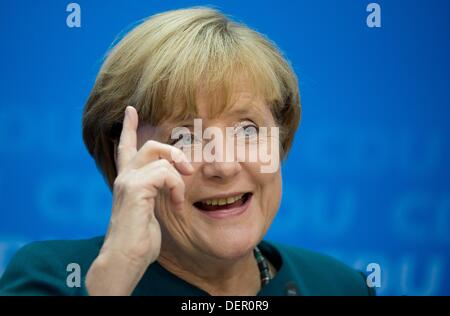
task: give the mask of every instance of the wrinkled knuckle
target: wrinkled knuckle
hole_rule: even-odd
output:
[[[159,169],[160,175],[163,176],[168,175],[170,171],[170,170],[169,166],[164,164],[165,165],[162,165]]]
[[[129,177],[129,176],[123,174],[119,174],[114,181],[113,188],[114,186],[114,191],[119,192],[126,192],[129,188],[132,182],[128,181]]]
[[[118,174],[114,180],[113,185],[116,189],[116,187],[120,187],[123,186],[123,176],[120,174]]]
[[[184,155],[183,152],[179,149],[174,147],[175,148],[172,148],[170,153],[173,160],[177,162],[185,160],[183,158]]]
[[[153,140],[147,140],[144,145],[147,148],[152,148],[156,146],[157,144],[157,142]]]
[[[120,154],[121,154],[126,151],[127,147],[127,146],[123,144],[119,144],[117,147],[117,153]]]
[[[163,169],[164,167],[167,172],[171,167],[171,163],[168,160],[164,159],[161,159],[161,162],[160,162]]]

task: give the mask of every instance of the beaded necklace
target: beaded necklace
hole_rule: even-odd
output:
[[[257,245],[254,249],[254,255],[256,259],[260,273],[261,281],[261,285],[262,287],[268,284],[272,278],[268,262],[261,252]]]

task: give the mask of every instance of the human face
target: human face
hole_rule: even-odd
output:
[[[244,161],[234,159],[224,161],[196,161],[192,163],[195,171],[192,175],[182,177],[185,184],[185,200],[182,212],[171,210],[169,193],[163,191],[157,200],[155,213],[162,230],[162,251],[188,254],[192,256],[207,255],[214,258],[233,259],[247,255],[264,236],[278,210],[281,197],[281,174],[279,166],[275,171],[268,173],[261,172],[261,161]],[[249,127],[250,133],[257,133],[257,129],[263,127],[276,127],[275,122],[270,110],[262,99],[252,97],[252,93],[242,90],[235,93],[235,102],[230,109],[213,118],[208,117],[208,96],[200,92],[197,96],[197,107],[198,117],[202,119],[202,128],[216,127],[224,131],[223,136],[227,127]],[[174,143],[170,138],[172,130],[184,124],[186,122],[167,122],[155,128],[146,124],[138,128],[138,148],[149,139],[167,143]],[[235,197],[242,197],[230,206],[208,206],[208,204],[223,203],[225,198],[230,204]],[[257,150],[255,146],[249,145],[248,151]],[[223,150],[228,150],[224,145]]]

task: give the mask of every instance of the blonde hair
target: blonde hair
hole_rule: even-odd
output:
[[[123,119],[125,106],[132,105],[137,109],[140,120],[156,126],[170,117],[176,119],[191,117],[196,113],[195,98],[200,84],[214,100],[213,114],[222,111],[230,105],[236,81],[244,79],[248,82],[256,95],[262,96],[270,107],[278,126],[282,128],[280,139],[282,158],[288,152],[300,120],[301,110],[297,79],[291,67],[274,44],[261,34],[239,23],[234,22],[215,9],[202,7],[198,7],[165,12],[152,16],[136,27],[111,48],[99,72],[83,112],[83,140],[89,152],[93,157],[111,189],[117,173],[114,158],[114,144],[118,137],[117,127]]]

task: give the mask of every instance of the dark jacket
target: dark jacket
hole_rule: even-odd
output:
[[[104,236],[83,240],[62,240],[34,242],[21,248],[12,259],[0,280],[0,295],[88,295],[84,283],[84,278],[90,266],[98,254],[103,242]],[[274,265],[278,272],[272,281],[262,288],[258,295],[375,295],[374,290],[367,287],[365,277],[362,273],[350,268],[330,257],[303,249],[262,241],[259,247],[264,256]],[[134,290],[133,295],[177,295],[184,296],[207,295],[209,294],[174,275],[156,262],[151,264]],[[66,281],[72,270],[67,271],[67,267],[71,262],[79,265],[81,269],[81,287],[69,287]]]

